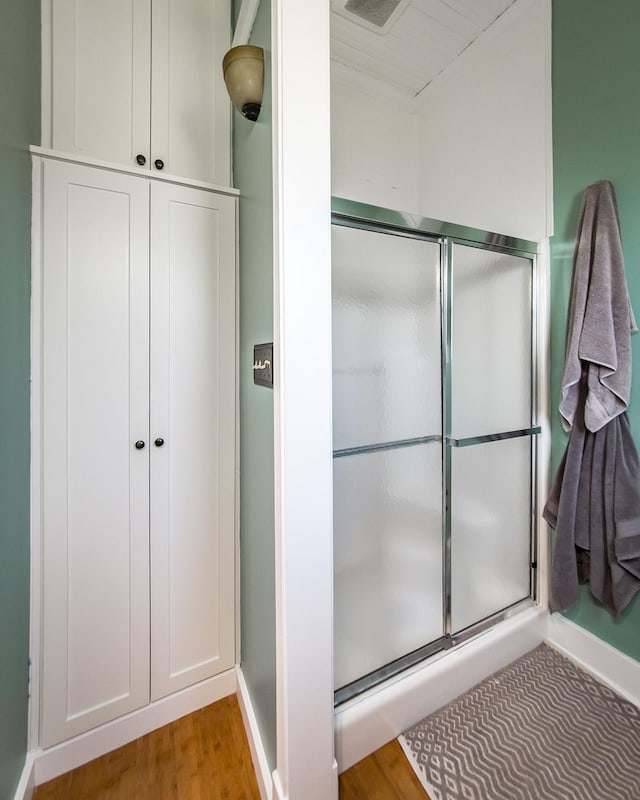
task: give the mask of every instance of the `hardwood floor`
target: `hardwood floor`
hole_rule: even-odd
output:
[[[340,800],[429,800],[429,796],[422,786],[409,763],[397,740],[393,740],[340,775],[339,782],[340,790],[339,794]]]
[[[32,800],[153,800],[261,800],[237,698],[233,695],[178,720],[108,754],[36,788]]]
[[[237,698],[233,695],[178,720],[36,788],[32,800],[170,800],[261,800]],[[430,800],[409,764],[398,742],[394,740],[340,775],[340,800]]]

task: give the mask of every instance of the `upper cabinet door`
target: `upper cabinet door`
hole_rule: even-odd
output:
[[[57,150],[227,186],[230,181],[230,103],[223,81],[222,59],[230,41],[230,0],[56,0],[51,2],[52,93],[51,112],[51,146]]]
[[[223,80],[222,59],[230,43],[230,15],[228,3],[211,0],[154,0],[152,12],[152,65],[151,126],[152,170],[158,158],[163,162],[165,171],[173,174],[223,185],[230,185],[230,103]]]
[[[94,0],[54,0],[51,13],[52,63],[51,144],[55,149],[130,165],[136,165],[136,156],[143,155],[148,164],[149,156],[151,53],[151,0],[111,0],[107,3]]]

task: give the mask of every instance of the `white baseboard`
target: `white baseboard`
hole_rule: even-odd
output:
[[[34,765],[35,761],[33,753],[28,753],[26,759],[24,767],[14,796],[14,800],[31,800],[35,786],[35,778]]]
[[[34,759],[35,785],[41,784],[94,759],[179,718],[236,692],[237,684],[237,666],[226,672],[171,695],[113,721],[45,750],[34,750],[29,755]]]
[[[273,793],[273,783],[271,773],[259,729],[257,720],[247,685],[240,667],[237,673],[237,689],[239,703],[243,718],[258,784],[259,789],[262,800],[271,800]]]
[[[272,800],[287,800],[278,771],[279,770],[275,769],[272,775],[273,791],[273,796]]]
[[[272,800],[289,800],[282,786],[282,782],[277,768],[273,773],[272,777],[273,791]],[[332,764],[333,782],[332,780],[333,790],[331,798],[326,798],[326,800],[338,800],[338,764],[335,758],[333,760]]]
[[[547,642],[573,660],[581,667],[631,702],[640,707],[640,663],[622,653],[586,630],[558,614],[554,614],[549,617],[547,627]]]
[[[397,736],[409,727],[448,703],[488,676],[540,644],[545,639],[547,610],[533,607],[497,625],[480,636],[437,658],[347,704],[336,713],[336,754],[340,773]]]

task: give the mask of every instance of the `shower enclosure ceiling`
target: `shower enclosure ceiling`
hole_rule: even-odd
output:
[[[535,244],[337,199],[333,202],[333,313],[335,660],[336,700],[337,704],[501,619],[507,610],[533,598],[535,561],[534,493],[536,416],[535,401]]]
[[[472,43],[486,31],[513,4],[514,0],[331,0],[331,49],[332,69],[339,72],[342,79],[359,84],[359,77],[364,74],[370,78],[372,85],[377,84],[408,99],[416,97]]]

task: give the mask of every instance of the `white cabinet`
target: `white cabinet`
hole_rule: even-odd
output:
[[[50,160],[44,160],[42,239],[42,512],[43,580],[41,745],[47,747],[231,667],[234,663],[235,241],[235,199],[207,191]]]
[[[221,61],[230,41],[230,10],[228,0],[52,0],[49,8],[51,37],[51,132],[43,138],[57,150],[134,166],[144,157],[144,168],[161,169],[170,174],[225,185],[230,183],[230,104],[223,82]]]

